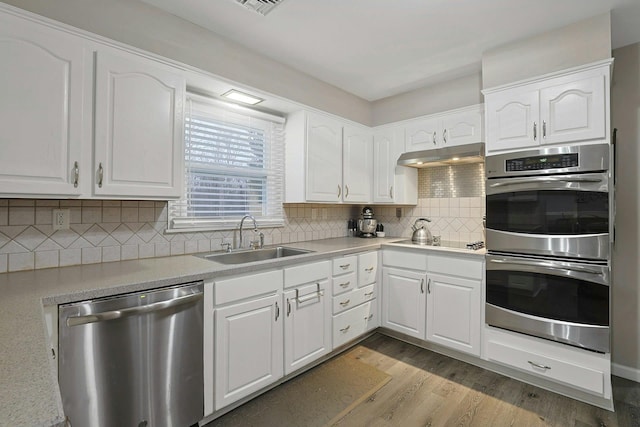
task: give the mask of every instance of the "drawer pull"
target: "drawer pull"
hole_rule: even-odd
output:
[[[346,332],[350,329],[350,325],[348,325],[344,328],[340,329],[340,332]]]
[[[339,284],[339,286],[342,286],[340,287],[345,288],[349,286],[350,285],[350,281],[347,281],[347,282]]]
[[[339,304],[344,307],[350,304],[350,299],[348,299],[348,300],[340,302]]]
[[[287,317],[289,317],[291,313],[291,305],[290,300],[291,299],[287,298]]]
[[[367,321],[371,320],[373,318],[373,314],[369,314],[371,315],[365,317],[364,319]]]
[[[363,295],[366,297],[370,297],[375,294],[374,293],[372,290],[372,292],[366,293]]]
[[[306,295],[302,297],[299,296],[299,289],[296,289],[296,294],[295,298],[297,302],[297,303],[301,304],[302,303],[316,298],[321,299],[319,298],[323,296],[323,292],[320,289],[320,282],[316,283],[317,288],[316,292]]]
[[[340,269],[341,267],[344,271],[345,270],[350,267],[350,263],[348,264],[346,264],[340,265]]]
[[[365,272],[369,273],[373,271],[374,269],[373,265],[372,267],[366,268],[365,267]]]
[[[529,364],[535,367],[546,370],[550,370],[551,368],[551,367],[544,365],[540,364],[530,361],[528,361]]]

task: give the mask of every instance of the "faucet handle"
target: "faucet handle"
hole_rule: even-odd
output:
[[[221,243],[222,248],[227,252],[231,252],[231,243],[227,242],[223,243]]]

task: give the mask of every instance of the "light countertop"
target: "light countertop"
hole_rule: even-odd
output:
[[[0,303],[0,343],[0,403],[0,425],[23,426],[51,426],[62,425],[64,421],[62,407],[54,367],[56,362],[51,353],[44,317],[45,308],[50,308],[60,304],[174,285],[193,281],[237,274],[244,274],[260,270],[369,250],[374,250],[384,246],[412,247],[420,251],[426,248],[394,243],[403,238],[386,238],[364,239],[346,237],[288,244],[284,246],[315,251],[310,253],[296,256],[236,265],[225,265],[191,255],[136,260],[8,273],[0,274],[0,289],[2,296]],[[427,247],[437,251],[447,250],[484,255],[484,250],[476,251]]]

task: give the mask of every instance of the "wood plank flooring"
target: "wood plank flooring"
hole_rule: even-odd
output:
[[[536,387],[380,334],[376,334],[338,357],[354,357],[391,375],[391,381],[333,425],[342,427],[361,426],[371,427],[392,426],[412,427],[461,426],[495,427],[505,426],[610,427],[640,427],[640,384],[613,376],[613,389],[616,412],[607,411]],[[216,425],[233,427],[240,424],[225,423],[225,416],[216,420]]]

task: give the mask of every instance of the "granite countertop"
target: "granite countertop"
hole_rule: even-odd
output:
[[[0,320],[2,324],[0,331],[0,403],[0,425],[23,426],[54,426],[64,424],[64,419],[55,370],[55,360],[52,356],[44,313],[60,304],[174,285],[187,282],[261,270],[368,250],[378,249],[381,245],[419,247],[394,243],[404,238],[390,238],[362,239],[345,237],[288,244],[284,246],[314,251],[308,254],[238,265],[226,265],[190,255],[86,265],[0,274],[0,290],[3,296],[0,302]],[[482,254],[478,251],[438,248],[434,250],[451,250]]]

